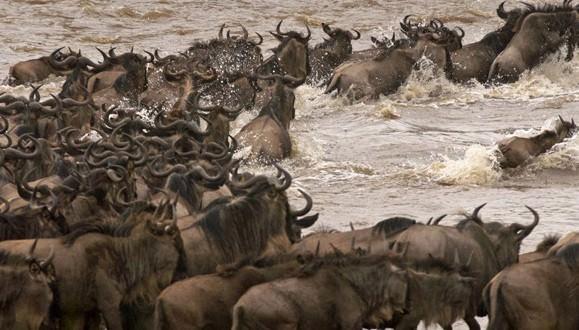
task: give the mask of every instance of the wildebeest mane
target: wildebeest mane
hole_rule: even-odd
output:
[[[81,236],[92,233],[104,234],[113,237],[126,237],[130,235],[133,228],[140,223],[137,215],[148,213],[152,211],[150,203],[138,203],[132,207],[130,207],[121,215],[120,219],[108,219],[83,222],[71,225],[70,233],[62,237],[63,244],[70,246]]]
[[[571,244],[563,247],[556,253],[556,257],[564,262],[572,269],[579,272],[579,243],[574,243],[576,244]]]
[[[549,234],[551,235],[546,235],[543,239],[537,246],[535,252],[546,252],[553,246],[558,242],[561,237],[560,235],[556,234]]]
[[[404,217],[392,217],[381,221],[372,227],[372,234],[382,234],[386,237],[392,236],[405,230],[416,223],[416,221],[412,219]]]
[[[23,266],[27,265],[26,258],[23,256],[19,254],[14,254],[4,250],[0,250],[0,266],[12,266],[16,265],[19,266]]]
[[[547,4],[536,5],[525,3],[525,8],[522,9],[518,20],[515,26],[516,26],[515,30],[518,30],[527,17],[528,16],[535,13],[554,13],[571,12],[575,10],[571,4],[571,1],[566,0],[561,4],[553,4],[545,3]]]
[[[254,196],[245,196],[227,200],[218,200],[210,205],[202,218],[192,226],[199,228],[207,238],[210,244],[219,251],[226,261],[234,261],[238,255],[256,255],[265,249],[268,241],[271,236],[279,233],[280,226],[276,226],[274,219],[269,219],[269,208],[265,201]]]

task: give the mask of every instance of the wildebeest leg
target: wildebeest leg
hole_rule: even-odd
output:
[[[106,275],[104,274],[102,270],[98,270],[96,275],[97,289],[97,302],[98,308],[102,314],[108,330],[123,330],[120,308],[122,297],[120,293],[115,286],[116,283]]]
[[[470,330],[480,330],[480,326],[476,320],[473,316],[466,316],[464,320],[467,324]]]

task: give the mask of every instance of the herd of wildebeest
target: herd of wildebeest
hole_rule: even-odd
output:
[[[272,35],[280,42],[264,61],[260,47],[264,37],[250,38],[247,30],[233,34],[222,26],[216,39],[196,42],[182,53],[161,56],[157,50],[144,56],[135,52],[101,51],[102,61],[94,61],[69,49],[60,48],[47,56],[12,65],[7,83],[11,85],[33,84],[54,75],[67,77],[59,94],[41,98],[42,85],[32,85],[29,97],[0,94],[0,329],[349,329],[374,328],[415,329],[421,321],[451,329],[454,322],[462,318],[471,329],[481,329],[474,316],[489,316],[489,329],[579,329],[579,232],[546,237],[535,252],[519,255],[521,243],[539,223],[539,214],[529,206],[530,220],[483,221],[479,215],[483,204],[454,225],[440,216],[425,223],[404,217],[387,218],[372,227],[341,232],[321,231],[302,236],[301,230],[315,224],[319,214],[308,215],[314,202],[304,190],[298,190],[306,205],[296,209],[287,200],[293,177],[276,162],[291,155],[290,122],[295,116],[294,89],[304,83],[327,85],[327,93],[335,90],[353,100],[370,100],[396,91],[425,57],[440,68],[451,82],[509,83],[567,45],[567,61],[573,57],[579,8],[566,1],[560,5],[522,5],[507,12],[502,2],[496,11],[505,24],[477,42],[462,46],[463,29],[450,29],[442,21],[406,16],[400,24],[401,36],[383,40],[372,38],[375,48],[353,52],[351,42],[360,38],[361,34],[321,24],[329,39],[313,47],[308,44],[312,33],[284,32],[280,21]],[[575,123],[558,118],[554,127],[530,138],[512,137],[498,143],[502,167],[517,167],[575,133]],[[261,109],[257,117],[244,126],[235,137],[230,136],[230,124],[245,109]],[[251,159],[275,166],[276,173],[269,176],[240,171],[240,166]],[[248,146],[252,151],[240,160],[235,151]],[[138,110],[145,108],[151,112],[145,119]]]

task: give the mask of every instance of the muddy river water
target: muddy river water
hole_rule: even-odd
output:
[[[541,223],[524,242],[523,250],[530,250],[548,233],[564,233],[578,228],[579,140],[576,136],[562,143],[524,168],[505,171],[498,169],[493,150],[496,141],[510,134],[530,134],[549,124],[550,118],[558,115],[579,120],[579,56],[567,63],[554,57],[512,85],[488,88],[481,85],[463,86],[453,84],[432,72],[428,65],[413,74],[410,80],[396,93],[371,104],[351,105],[341,99],[326,95],[321,88],[303,86],[297,89],[296,119],[292,124],[291,133],[294,144],[294,156],[282,163],[295,177],[295,186],[306,189],[314,198],[314,211],[321,213],[318,226],[347,231],[351,222],[356,227],[368,226],[388,216],[405,215],[424,221],[433,216],[458,213],[488,202],[482,213],[484,219],[528,223],[533,218],[523,205],[534,207],[541,215]],[[321,21],[345,28],[355,28],[362,32],[362,39],[354,42],[354,49],[370,48],[370,36],[391,35],[405,14],[415,14],[421,17],[438,17],[451,26],[461,26],[466,32],[464,44],[476,41],[502,23],[494,12],[499,2],[467,0],[394,1],[362,0],[309,1],[295,0],[178,1],[174,0],[144,1],[48,0],[5,0],[0,3],[0,80],[6,76],[10,63],[43,55],[61,46],[71,46],[96,57],[94,46],[128,49],[133,45],[137,51],[158,49],[168,52],[184,51],[193,40],[215,37],[221,23],[242,23],[250,30],[265,35],[264,57],[275,43],[267,31],[272,30],[279,19],[285,19],[284,27],[303,30],[306,22],[313,28],[312,44],[322,41]],[[238,129],[255,115],[256,111],[242,114],[234,126]],[[55,79],[42,90],[47,93],[60,87],[61,81]],[[2,86],[0,91],[27,94],[25,87],[10,88]],[[444,221],[450,224],[459,217],[453,216]],[[507,9],[517,4],[513,2],[505,4]]]

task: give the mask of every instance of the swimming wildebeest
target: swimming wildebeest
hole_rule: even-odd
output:
[[[456,49],[456,40],[453,34],[444,34],[438,31],[421,35],[418,39],[406,39],[396,40],[394,46],[387,49],[373,59],[356,62],[347,62],[336,68],[324,93],[329,93],[335,90],[341,95],[346,95],[350,100],[371,99],[376,99],[381,95],[387,95],[395,92],[408,78],[414,69],[417,62],[420,58],[424,57],[435,63],[437,67],[441,68],[448,74],[452,68],[450,53]]]
[[[577,18],[577,13],[571,5],[571,0],[564,0],[562,5],[556,5],[546,4],[539,7],[525,3],[526,8],[521,14],[514,28],[515,34],[505,49],[495,59],[489,71],[488,79],[489,83],[511,83],[517,81],[522,73],[535,67],[544,61],[546,57],[558,51],[563,44],[567,44],[568,49],[566,58],[569,62],[573,57],[575,42],[575,26]]]
[[[492,279],[484,291],[484,300],[489,312],[489,330],[513,330],[517,329],[534,330],[574,330],[579,329],[579,279],[579,244],[573,244],[564,247],[551,257],[531,262],[514,265],[504,270]]]
[[[71,71],[76,66],[80,53],[74,53],[69,48],[69,53],[64,53],[60,51],[64,48],[59,48],[49,55],[38,58],[17,63],[9,68],[9,83],[12,85],[17,85],[41,81],[47,78],[52,74],[58,76],[64,75]]]
[[[465,83],[473,79],[481,83],[486,83],[491,66],[496,57],[503,51],[514,35],[515,24],[521,14],[521,9],[515,9],[507,12],[504,8],[505,1],[499,5],[496,11],[499,17],[503,19],[505,23],[502,27],[495,31],[488,33],[479,41],[466,45],[450,53],[453,67],[452,74],[450,77],[453,82]]]
[[[358,40],[361,36],[360,32],[353,30],[356,34],[339,28],[332,29],[328,24],[322,23],[323,30],[330,38],[310,49],[309,59],[311,71],[307,78],[306,83],[313,84],[327,80],[330,76],[333,70],[348,58],[352,53],[352,40]]]
[[[561,142],[565,139],[573,136],[576,130],[576,126],[573,119],[571,122],[564,121],[560,115],[555,123],[554,130],[547,129],[531,137],[519,137],[515,136],[504,139],[498,142],[500,165],[502,168],[515,167],[522,165],[535,157],[548,151],[556,144]]]
[[[32,330],[41,329],[41,325],[49,321],[49,313],[53,298],[52,286],[54,281],[54,270],[52,263],[53,252],[44,261],[33,256],[36,244],[34,240],[27,255],[14,254],[0,249],[0,329],[28,329]]]
[[[271,98],[263,107],[257,117],[243,127],[235,137],[242,148],[246,147],[251,148],[249,158],[256,159],[261,162],[272,163],[291,156],[292,145],[289,133],[290,123],[295,117],[295,107],[294,109],[295,97],[293,88],[286,86],[299,80],[291,76],[272,75],[267,76],[257,76],[261,80],[270,80],[275,82],[272,88]]]

